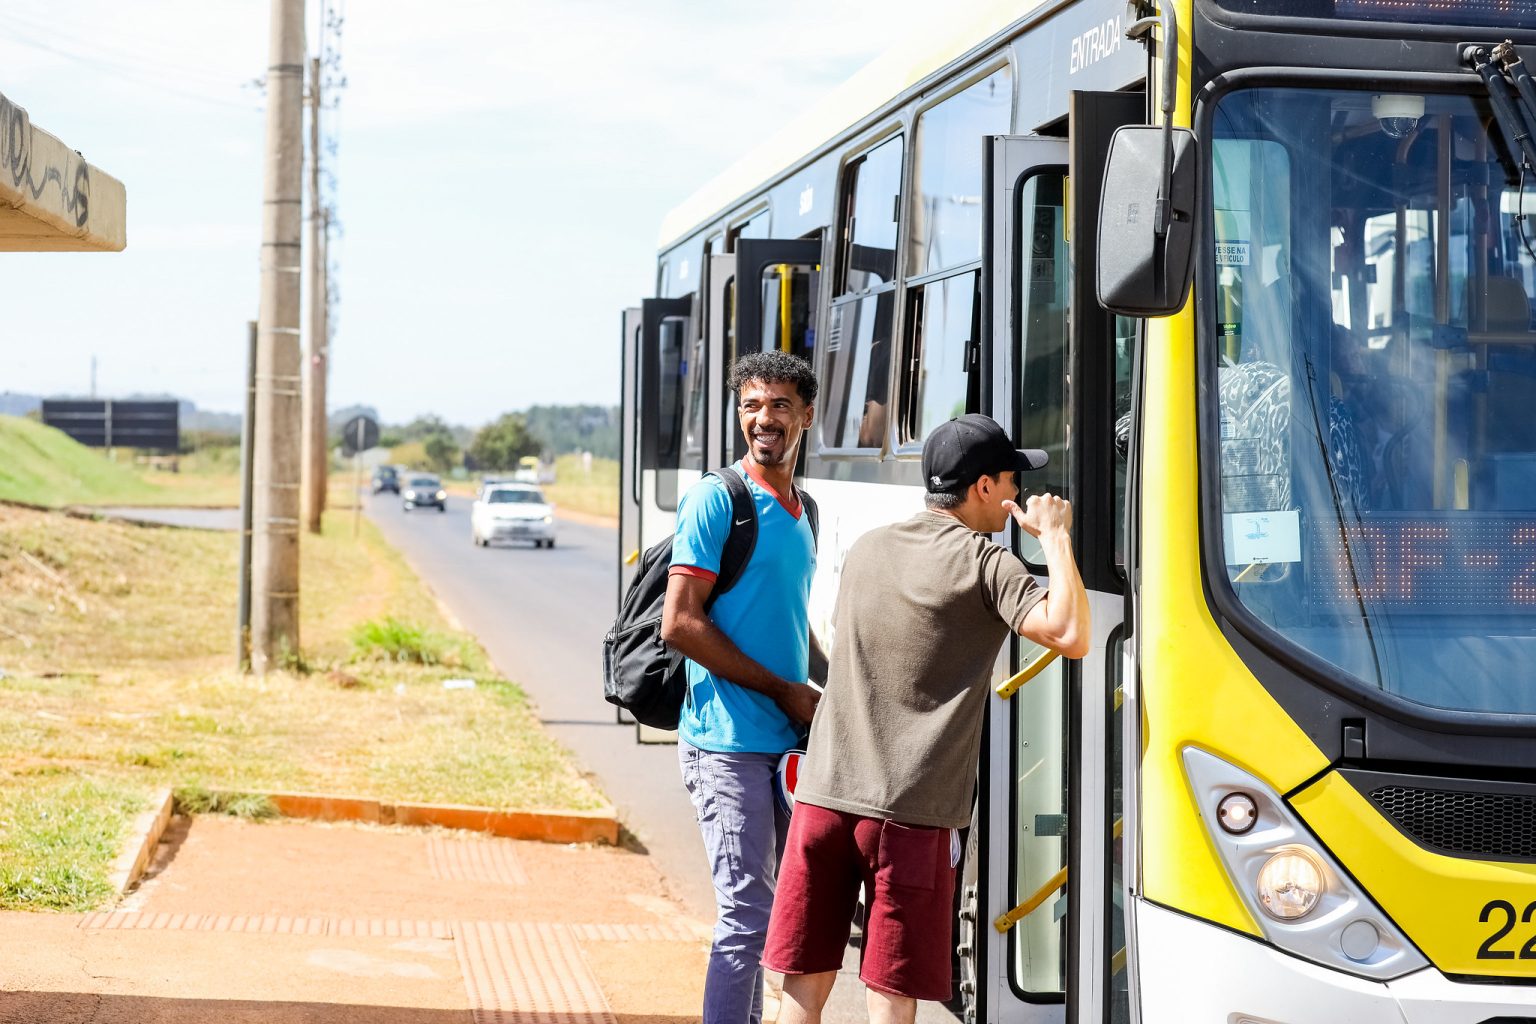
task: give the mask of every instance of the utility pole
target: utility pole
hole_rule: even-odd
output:
[[[300,328],[302,183],[303,140],[302,133],[304,33],[304,0],[272,0],[265,148],[254,465],[251,648],[252,666],[259,675],[284,666],[299,655],[299,521],[302,417]]]
[[[249,320],[244,407],[241,436],[241,496],[240,500],[241,538],[239,557],[239,589],[237,601],[236,662],[239,672],[247,672],[251,669],[250,640],[251,612],[251,574],[253,503],[253,452],[256,405],[256,372],[258,353],[258,323]]]
[[[320,139],[321,85],[321,60],[314,57],[310,63],[310,165],[309,249],[310,321],[306,387],[304,395],[303,480],[303,499],[307,529],[314,534],[319,534],[327,496],[328,460],[328,430],[326,408],[328,365],[328,294],[327,267],[328,215],[321,197]]]

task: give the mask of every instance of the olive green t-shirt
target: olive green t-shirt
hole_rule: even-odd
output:
[[[989,681],[1002,643],[1045,594],[1015,555],[949,515],[926,510],[908,520],[875,530],[856,542],[845,558],[834,615],[834,635],[826,688],[816,711],[795,794],[797,800],[831,809],[913,825],[960,828],[969,823]]]

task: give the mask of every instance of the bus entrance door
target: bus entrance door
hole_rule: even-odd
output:
[[[640,473],[637,452],[639,424],[639,400],[638,381],[641,340],[641,308],[635,307],[624,310],[622,317],[621,344],[621,379],[619,523],[619,549],[620,567],[618,587],[618,603],[622,598],[636,572],[642,547],[640,541]]]
[[[712,468],[724,465],[732,448],[732,440],[738,433],[732,398],[725,385],[727,371],[735,356],[735,327],[734,310],[737,256],[733,254],[709,255],[705,270],[704,294],[705,298],[707,372],[705,417],[708,423],[705,448],[707,465]]]
[[[1069,750],[1070,744],[1066,663],[1009,645],[995,675],[1009,697],[990,700],[976,816],[960,886],[961,987],[968,1021],[1061,1024],[1066,997]],[[1044,448],[1051,464],[1019,481],[1021,488],[1066,493],[1065,366],[1069,271],[1064,217],[1069,155],[1064,139],[1033,136],[995,136],[984,139],[984,226],[981,345],[981,408],[999,421],[1021,447]],[[1015,543],[1015,551],[1028,561],[1031,553]],[[1039,673],[1021,684],[1030,668]]]
[[[1003,683],[989,713],[987,762],[978,807],[978,865],[967,893],[975,905],[978,1020],[1063,1021],[1072,1024],[1122,1020],[1126,973],[1120,892],[1120,771],[1117,691],[1123,584],[1117,558],[1120,479],[1113,435],[1119,369],[1114,318],[1096,305],[1093,265],[1104,151],[1115,127],[1145,119],[1141,94],[1073,92],[1070,98],[1069,137],[997,136],[986,140],[984,311],[982,401],[1021,447],[1046,449],[1050,464],[1020,477],[1021,497],[1045,491],[1067,497],[1074,505],[1073,547],[1091,602],[1095,646],[1084,659],[1067,663],[1019,639],[998,674]],[[1047,585],[1045,561],[1037,540],[1014,530],[1014,550]]]
[[[685,381],[693,302],[693,297],[643,300],[638,385],[639,412],[638,461],[639,466],[640,544],[642,549],[673,533],[679,490],[679,470],[682,460]]]
[[[733,341],[735,348],[726,350],[730,358],[758,351],[784,351],[804,358],[814,365],[815,351],[814,315],[821,273],[822,244],[819,238],[783,239],[742,239],[736,241],[736,279]],[[727,432],[726,458],[731,462],[745,456],[745,442],[738,429]],[[803,475],[805,453],[802,445],[797,476]],[[758,286],[741,287],[741,283],[756,281]],[[734,429],[734,413],[726,417]],[[727,394],[727,409],[733,407]]]
[[[638,445],[635,489],[631,492],[639,507],[637,548],[628,549],[642,551],[674,533],[678,500],[688,481],[681,479],[686,459],[685,417],[690,343],[695,339],[694,324],[695,298],[691,295],[678,298],[644,299],[641,306],[637,381],[634,390],[637,402]],[[637,742],[675,742],[675,734],[636,723]]]

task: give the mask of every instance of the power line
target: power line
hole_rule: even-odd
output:
[[[201,93],[188,91],[143,67],[138,67],[98,55],[76,53],[12,29],[3,37],[18,45],[45,53],[89,67],[94,71],[196,102],[252,113],[260,112],[260,106],[250,106]],[[224,81],[216,84],[210,83],[209,88],[239,88],[235,83]]]

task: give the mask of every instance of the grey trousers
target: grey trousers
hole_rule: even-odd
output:
[[[711,869],[717,904],[717,918],[705,981],[703,1024],[761,1024],[763,1007],[763,974],[760,963],[773,901],[777,866],[784,849],[789,817],[779,806],[774,794],[774,777],[780,754],[706,752],[679,740],[679,759],[683,779],[692,800]]]

